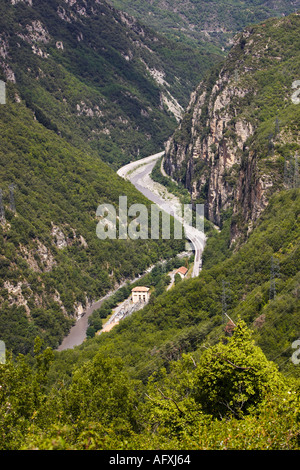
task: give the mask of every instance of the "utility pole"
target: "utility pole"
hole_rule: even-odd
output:
[[[227,302],[229,299],[228,290],[230,286],[230,283],[227,281],[222,280],[222,323],[225,323],[225,316],[229,316],[227,314],[227,309],[228,305]]]
[[[285,155],[284,164],[284,185],[285,187],[289,187],[288,174],[289,169],[287,157]]]
[[[274,300],[276,296],[276,277],[277,279],[280,275],[279,271],[280,271],[279,265],[279,261],[274,259],[273,255],[271,258],[271,263],[270,282],[270,287],[269,298],[270,300]]]
[[[279,117],[276,117],[275,124],[275,136],[274,136],[275,138],[275,140],[280,131],[280,122],[278,118]]]
[[[234,79],[235,84],[238,82],[239,78],[239,74],[238,70],[235,70]]]
[[[9,189],[10,203],[10,207],[11,211],[15,213],[16,212],[15,203],[14,192],[15,188],[14,184],[10,184]]]
[[[1,224],[5,224],[6,220],[5,218],[5,214],[3,202],[3,193],[1,188],[0,190],[0,222]]]
[[[294,173],[293,186],[294,188],[298,188],[300,186],[299,183],[299,164],[298,160],[299,158],[297,153],[296,152],[294,159]]]
[[[222,323],[225,323],[226,319],[226,318],[230,321],[234,328],[236,325],[227,313],[228,301],[230,301],[230,290],[229,292],[230,287],[230,283],[231,282],[222,280]]]
[[[268,140],[268,155],[273,155],[274,149],[273,137],[274,137],[272,133],[270,135],[269,133]]]
[[[284,186],[288,189],[297,188],[300,186],[299,171],[299,158],[297,154],[296,154],[294,158],[292,157],[285,157],[284,170]]]

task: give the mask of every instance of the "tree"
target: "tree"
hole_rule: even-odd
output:
[[[92,361],[89,361],[74,371],[71,385],[65,393],[63,398],[64,402],[63,406],[65,423],[73,423],[78,420],[89,424],[94,421],[110,427],[116,426],[120,431],[123,425],[134,425],[137,418],[137,403],[136,382],[131,381],[124,370],[122,361],[118,359],[113,359],[97,354]]]
[[[282,380],[275,364],[267,360],[260,348],[256,346],[251,338],[251,332],[241,320],[235,329],[232,337],[227,340],[226,344],[221,342],[205,351],[201,358],[195,374],[195,388],[194,395],[197,402],[201,404],[203,411],[219,418],[230,415],[241,417],[249,412],[254,408],[271,392],[278,390],[282,387]]]
[[[95,335],[96,331],[94,327],[93,326],[89,326],[86,331],[86,334],[87,338],[93,338]]]
[[[42,341],[38,336],[35,341],[33,358],[29,361],[29,356],[20,355],[14,360],[11,353],[9,353],[5,364],[0,366],[0,450],[18,450],[23,439],[31,425],[34,426],[36,422],[42,423],[46,420],[48,425],[53,417],[49,411],[49,408],[45,409],[46,395],[46,388],[49,369],[54,357],[53,352],[49,347],[42,351]]]

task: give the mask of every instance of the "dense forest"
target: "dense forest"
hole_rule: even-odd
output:
[[[207,42],[186,36],[184,42],[170,34],[166,37],[103,1],[0,1],[0,6],[0,77],[6,84],[6,103],[0,106],[0,340],[6,347],[5,361],[0,353],[0,450],[106,450],[110,451],[213,450],[300,450],[300,392],[300,181],[295,153],[299,150],[299,103],[290,101],[291,84],[299,72],[299,12],[279,21],[273,19],[251,29],[256,38],[248,49],[241,33],[226,60],[219,51],[228,39],[227,33]],[[263,172],[271,174],[272,186],[265,209],[249,224],[230,208],[223,211],[219,226],[205,219],[206,242],[199,277],[177,278],[170,289],[170,272],[183,265],[191,269],[194,257],[178,257],[185,249],[184,240],[100,240],[96,233],[98,204],[111,204],[117,209],[120,196],[127,196],[129,205],[139,202],[149,208],[150,202],[132,184],[116,175],[117,167],[161,149],[172,134],[178,146],[195,135],[193,125],[203,133],[202,143],[211,132],[208,123],[208,96],[197,117],[190,109],[179,118],[173,107],[183,110],[200,89],[212,90],[221,85],[220,70],[237,71],[244,67],[245,75],[236,77],[254,93],[231,102],[230,110],[238,109],[239,116],[260,123],[247,142]],[[117,305],[129,297],[133,286],[148,285],[151,295],[147,305],[119,322],[108,333],[100,330]],[[57,350],[64,337],[88,305],[114,291],[89,318],[85,341],[72,349]],[[264,20],[270,16],[273,2],[248,2],[249,9],[241,9],[241,2],[230,2],[233,8],[232,23],[226,25],[236,31],[250,21]],[[192,197],[192,189],[162,173],[159,159],[150,175],[185,203]],[[278,2],[277,15],[290,13],[291,2]],[[233,223],[238,219],[243,229],[240,237],[232,238]],[[208,14],[216,2],[182,2],[187,6],[206,5]],[[225,174],[230,186],[237,185],[237,173]],[[233,139],[234,120],[228,119],[230,128],[225,137]],[[131,2],[143,14],[146,2]],[[240,153],[245,164],[249,150],[245,144]],[[226,113],[226,107],[219,106],[216,114]],[[218,2],[221,14],[226,2]]]
[[[82,15],[79,2],[67,8],[56,1],[28,3],[0,2],[1,48],[1,77],[6,81],[6,104],[0,106],[1,211],[1,290],[1,338],[14,353],[32,351],[35,336],[39,334],[48,346],[56,348],[82,310],[127,279],[133,279],[159,260],[171,258],[183,248],[181,241],[141,240],[99,240],[96,235],[98,204],[111,203],[117,207],[120,195],[127,195],[129,205],[139,202],[149,206],[149,202],[131,185],[119,178],[114,171],[121,164],[158,150],[176,124],[176,119],[162,104],[163,87],[156,82],[148,70],[159,70],[172,85],[171,90],[184,107],[189,92],[211,61],[210,57],[185,46],[174,49],[171,42],[122,15],[104,2],[97,4]],[[183,56],[191,64],[188,68],[184,66]],[[132,54],[132,61],[125,58],[125,54]],[[186,87],[182,89],[179,80],[184,80]]]
[[[198,278],[181,281],[169,291],[158,293],[146,307],[123,321],[110,332],[86,340],[81,346],[58,353],[44,347],[38,337],[32,354],[15,358],[8,356],[6,365],[1,366],[1,408],[2,449],[141,449],[286,449],[299,449],[299,352],[293,348],[299,327],[299,236],[299,190],[295,189],[280,193],[274,197],[246,243],[236,254],[232,249],[222,261],[226,232],[212,232],[205,249],[215,253],[214,263],[210,256]],[[275,278],[275,291],[270,283],[271,259],[277,260],[280,269]],[[223,279],[227,284],[227,310],[223,308]]]
[[[193,202],[204,204],[206,218],[229,233],[229,245],[224,247],[224,256],[230,245],[235,244],[235,250],[247,238],[254,224],[266,208],[272,195],[278,191],[299,188],[299,154],[300,150],[299,133],[300,108],[294,98],[298,93],[297,86],[300,66],[299,43],[300,22],[298,13],[287,17],[266,21],[262,24],[248,27],[237,36],[225,62],[212,70],[199,85],[193,94],[186,112],[179,126],[167,143],[164,164],[165,171],[191,194]],[[210,257],[210,264],[214,258],[212,251],[206,255],[206,262]]]
[[[292,1],[284,0],[248,0],[247,2],[239,0],[220,0],[216,1],[204,0],[159,0],[135,0],[128,2],[124,0],[109,0],[111,4],[127,12],[150,26],[155,28],[174,40],[179,44],[184,43],[195,46],[201,49],[215,51],[222,54],[231,47],[233,36],[250,24],[256,24],[262,22],[271,17],[278,17],[296,12],[300,5],[299,0]]]
[[[28,2],[21,1],[11,4],[10,0],[2,0],[0,6],[0,20],[1,42],[3,49],[2,66],[2,78],[16,84],[17,95],[34,114],[35,118],[45,127],[53,131],[82,150],[93,151],[115,169],[131,160],[157,152],[177,125],[173,107],[180,111],[186,106],[191,92],[214,61],[220,60],[220,55],[198,50],[187,45],[178,45],[148,28],[124,13],[119,12],[104,1],[92,2],[77,1],[68,3],[56,0]]]

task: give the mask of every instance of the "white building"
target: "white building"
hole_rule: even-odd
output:
[[[142,286],[138,286],[132,289],[132,302],[135,303],[142,302],[147,303],[149,299],[150,296],[149,291],[150,289],[147,287]]]

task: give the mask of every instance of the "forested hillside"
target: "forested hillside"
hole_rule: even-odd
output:
[[[210,36],[205,51],[217,51],[226,46],[232,32],[250,21],[265,20],[238,33],[227,59],[180,43],[167,39],[101,0],[0,0],[0,77],[6,84],[6,103],[0,105],[0,450],[47,450],[172,451],[199,450],[300,450],[300,198],[298,158],[299,143],[299,13],[266,21],[272,10],[279,15],[296,7],[296,2],[230,2],[232,23],[219,24],[227,2],[175,2],[184,23],[193,10],[196,27]],[[98,205],[111,204],[118,209],[119,196],[127,196],[129,205],[142,202],[149,208],[150,203],[132,184],[116,175],[116,169],[131,160],[159,151],[167,139],[165,169],[173,179],[161,173],[160,161],[154,168],[152,175],[185,200],[207,204],[206,232],[207,242],[202,255],[202,269],[198,277],[178,279],[169,290],[167,272],[182,263],[174,256],[185,249],[184,240],[100,240],[96,235]],[[117,303],[131,294],[128,283],[90,316],[91,333],[79,347],[58,351],[58,345],[85,308],[122,283],[136,277],[151,288],[149,304],[116,324],[109,332],[95,333]],[[147,268],[163,259],[170,260],[163,269],[161,263],[141,279]],[[196,15],[196,6],[208,14],[206,26]],[[146,2],[155,17],[157,2]],[[159,2],[167,13],[172,2]],[[145,2],[132,2],[132,6],[145,8]],[[101,465],[107,463],[105,453],[100,455]],[[202,41],[202,37],[191,37],[191,43]],[[3,361],[3,341],[6,349]]]
[[[129,2],[124,0],[110,0],[110,3],[148,24],[180,43],[183,42],[194,45],[196,44],[205,50],[221,51],[231,48],[232,40],[234,35],[249,25],[261,22],[271,17],[282,16],[295,12],[300,6],[299,0],[290,1],[286,0],[251,0],[247,1],[235,0],[224,1],[198,0],[154,0],[150,1],[144,0],[134,0]]]
[[[187,104],[189,95],[213,61],[217,59],[216,55],[200,52],[188,46],[177,45],[144,26],[126,14],[119,12],[104,1],[84,1],[66,2],[62,0],[38,1],[19,1],[1,0],[0,11],[1,78],[17,85],[16,99],[24,102],[42,125],[82,149],[90,149],[98,153],[102,159],[116,168],[136,158],[149,155],[161,149]]]
[[[130,185],[117,176],[111,167],[117,168],[121,163],[159,150],[177,122],[174,116],[163,103],[163,97],[170,92],[184,105],[189,87],[209,64],[209,56],[204,57],[202,65],[198,67],[199,55],[187,47],[173,49],[171,43],[108,6],[105,2],[91,2],[86,9],[85,2],[17,2],[1,1],[0,6],[0,59],[1,78],[6,82],[6,103],[0,106],[1,214],[1,287],[0,291],[1,315],[1,339],[11,351],[25,353],[32,350],[34,339],[38,333],[48,346],[57,347],[71,325],[89,305],[126,279],[134,278],[159,259],[172,256],[183,248],[181,242],[114,240],[99,241],[96,234],[97,221],[96,210],[99,204],[112,203],[117,207],[120,194],[128,196],[128,206],[135,202],[150,203]],[[157,83],[155,70],[160,78],[164,77],[174,86]],[[183,57],[192,65],[184,68]],[[187,85],[183,88],[179,85],[182,79]]]
[[[205,214],[210,221],[222,227],[226,220],[231,219],[230,236],[231,244],[248,235],[254,222],[260,215],[267,205],[271,195],[281,189],[299,187],[299,158],[300,148],[299,131],[300,107],[297,99],[300,64],[300,14],[296,13],[284,18],[269,20],[262,24],[249,27],[235,38],[234,45],[223,64],[215,68],[199,85],[191,97],[190,103],[180,124],[166,146],[165,170],[174,179],[182,184],[189,190],[194,202],[205,204]]]
[[[220,449],[263,450],[299,450],[299,363],[291,361],[294,351],[290,344],[299,336],[299,189],[278,194],[273,200],[242,250],[211,268],[204,269],[197,279],[183,281],[140,311],[123,321],[110,332],[88,340],[82,346],[54,354],[49,348],[42,352],[40,341],[36,340],[34,356],[13,361],[8,358],[7,365],[0,367],[1,399],[1,449],[96,450],[107,449],[124,450],[141,449],[216,450]],[[276,279],[276,294],[270,297],[270,261],[272,256],[280,263],[280,275]],[[232,321],[222,314],[222,280],[227,281],[228,305],[227,314]]]

